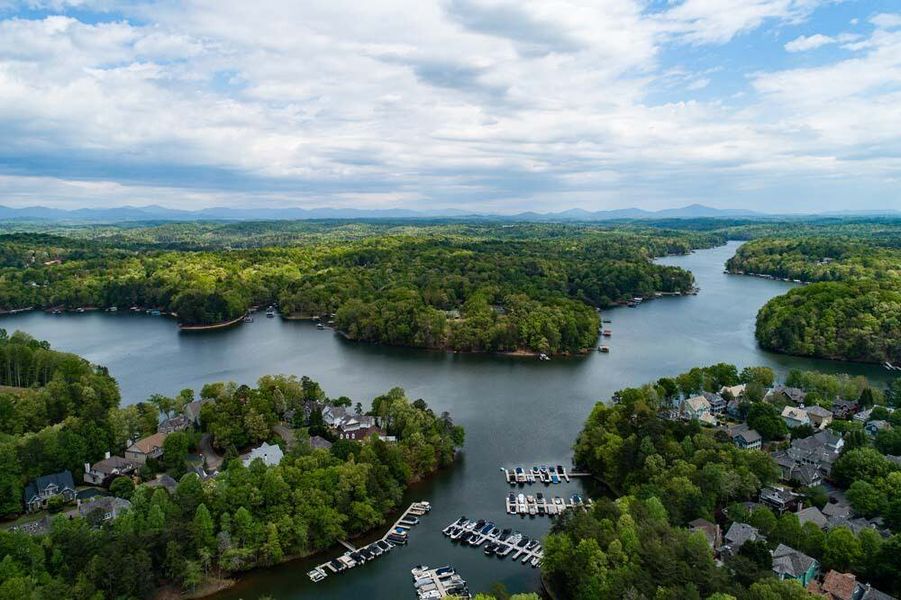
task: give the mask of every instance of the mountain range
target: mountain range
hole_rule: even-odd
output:
[[[572,209],[556,212],[525,212],[509,215],[448,210],[417,211],[408,209],[296,208],[235,208],[221,207],[207,208],[194,211],[174,209],[154,205],[144,206],[127,206],[108,208],[83,208],[70,210],[38,206],[15,208],[0,205],[0,221],[37,221],[99,223],[162,221],[226,220],[230,221],[259,220],[352,219],[415,219],[456,218],[543,222],[564,221],[574,222],[640,219],[705,218],[756,218],[780,216],[743,209],[719,209],[697,204],[682,207],[652,211],[634,208],[594,211]],[[901,210],[826,213],[822,216],[901,216]]]

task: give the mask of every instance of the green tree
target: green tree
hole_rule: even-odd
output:
[[[130,477],[120,476],[114,479],[111,483],[109,489],[114,496],[128,500],[130,500],[135,490],[135,485],[133,481]]]

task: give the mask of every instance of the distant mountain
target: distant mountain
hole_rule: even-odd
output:
[[[734,218],[738,217],[757,218],[779,216],[742,209],[719,209],[697,204],[684,207],[651,211],[635,208],[594,211],[579,209],[543,213],[525,212],[512,215],[502,215],[486,213],[473,213],[454,209],[423,211],[405,209],[299,208],[240,208],[216,207],[193,211],[174,209],[153,205],[137,207],[129,206],[99,209],[87,208],[68,210],[37,206],[21,208],[0,206],[0,221],[41,221],[69,223],[120,223],[125,222],[218,220],[229,221],[266,220],[353,219],[367,220],[382,219],[419,219],[452,218],[539,222],[584,222],[637,219]],[[901,216],[901,211],[850,211],[823,213],[824,216]]]

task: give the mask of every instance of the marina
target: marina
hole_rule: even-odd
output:
[[[418,597],[422,600],[429,600],[450,597],[468,599],[472,597],[469,591],[465,580],[450,566],[445,566],[434,569],[424,565],[418,565],[411,570],[415,589]]]
[[[558,496],[546,497],[540,492],[535,495],[515,494],[511,491],[506,498],[506,514],[517,514],[521,516],[554,516],[569,510],[578,508],[587,509],[591,507],[592,503],[591,498],[583,499],[579,494],[574,494],[567,500]]]
[[[484,556],[495,556],[504,559],[511,555],[511,560],[535,568],[539,566],[544,553],[539,540],[530,538],[518,532],[508,528],[502,529],[496,526],[494,522],[481,519],[473,521],[462,516],[443,530],[443,534],[453,542],[478,548],[482,547]]]
[[[429,502],[421,501],[412,503],[381,538],[359,549],[343,539],[338,542],[348,550],[344,554],[334,559],[323,563],[308,571],[307,575],[312,582],[317,583],[325,579],[331,574],[337,574],[373,560],[389,552],[395,547],[407,544],[408,533],[411,528],[419,524],[419,518],[430,512],[431,506]],[[428,596],[438,598],[444,596]]]
[[[512,485],[520,484],[520,485],[536,483],[552,484],[569,483],[572,478],[589,476],[589,473],[577,472],[568,472],[564,466],[560,465],[542,465],[529,468],[518,466],[511,469],[503,467],[500,469],[504,474],[506,481]]]

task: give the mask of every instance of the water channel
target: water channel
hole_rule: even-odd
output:
[[[757,278],[725,275],[722,267],[740,243],[731,242],[724,246],[659,261],[692,270],[701,289],[699,295],[653,300],[635,308],[619,308],[603,313],[611,321],[610,353],[542,362],[532,358],[455,354],[351,343],[330,331],[317,330],[311,323],[263,318],[229,330],[199,334],[179,333],[172,320],[144,315],[92,313],[51,316],[38,312],[0,318],[0,327],[23,330],[61,350],[74,352],[108,368],[121,387],[124,404],[140,401],[155,392],[173,395],[186,386],[198,390],[206,382],[231,380],[252,385],[263,373],[305,374],[320,382],[329,396],[345,395],[367,406],[370,399],[396,385],[405,388],[410,399],[423,398],[437,412],[447,410],[466,431],[466,445],[457,465],[409,491],[408,498],[430,500],[434,508],[410,534],[410,544],[374,562],[314,585],[304,574],[324,556],[248,573],[236,587],[215,597],[219,600],[251,600],[268,594],[278,600],[357,598],[414,598],[409,570],[415,564],[453,565],[475,591],[487,591],[493,582],[502,581],[511,592],[536,590],[539,571],[513,562],[486,558],[479,550],[454,546],[440,531],[460,515],[491,520],[533,536],[543,535],[549,526],[547,518],[523,518],[505,515],[504,498],[510,490],[498,468],[503,465],[570,464],[572,443],[594,403],[608,400],[615,390],[716,362],[770,366],[783,376],[791,367],[866,375],[873,380],[887,381],[889,374],[880,367],[782,356],[762,351],[753,340],[755,313],[769,298],[786,292],[793,284]],[[564,496],[581,491],[581,482],[532,490]]]

